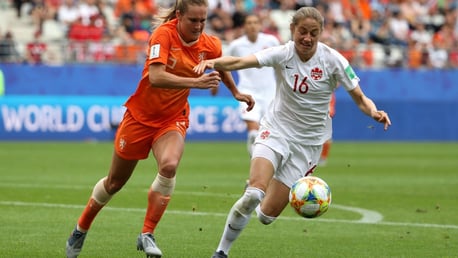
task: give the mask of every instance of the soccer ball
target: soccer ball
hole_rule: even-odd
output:
[[[299,215],[306,218],[314,218],[320,216],[325,213],[328,209],[331,203],[331,192],[330,188],[326,182],[322,179],[314,176],[306,176],[296,181],[292,186],[290,190],[289,197],[289,201],[291,206],[295,211]]]

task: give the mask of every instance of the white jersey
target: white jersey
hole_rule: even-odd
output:
[[[260,68],[252,68],[240,70],[237,71],[239,80],[238,79],[237,89],[241,92],[254,95],[255,99],[259,98],[271,100],[275,95],[275,77],[273,68],[269,67],[264,67]],[[240,57],[250,55],[267,48],[280,45],[279,39],[272,35],[263,33],[259,33],[256,42],[249,41],[246,35],[240,37],[231,42],[227,50],[227,55]]]
[[[260,65],[274,67],[276,75],[276,96],[270,106],[268,111],[261,122],[261,126],[284,136],[287,141],[307,145],[321,145],[332,136],[332,121],[329,115],[329,103],[333,92],[339,84],[347,91],[354,89],[359,84],[359,80],[349,63],[342,55],[335,50],[322,43],[318,43],[316,53],[306,62],[302,62],[296,52],[294,42],[290,41],[283,45],[260,51],[255,54]]]

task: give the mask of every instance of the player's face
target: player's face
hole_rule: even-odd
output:
[[[185,42],[190,42],[195,41],[199,38],[202,33],[204,29],[207,18],[207,7],[203,5],[189,5],[186,13],[182,13],[178,10],[176,14],[178,19],[177,29],[180,35]]]
[[[249,39],[255,39],[258,33],[260,32],[261,28],[261,24],[260,20],[257,16],[251,15],[249,16],[247,16],[245,21],[244,26],[245,33]]]
[[[319,23],[314,19],[310,18],[306,18],[301,20],[296,24],[291,24],[291,30],[295,44],[295,47],[297,52],[303,61],[307,61],[311,57],[312,57],[316,50],[317,46],[318,40],[321,34],[321,27]]]

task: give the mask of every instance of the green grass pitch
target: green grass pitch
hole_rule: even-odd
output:
[[[333,201],[328,212],[321,217],[307,220],[299,217],[288,207],[276,222],[268,226],[261,225],[254,216],[248,226],[233,246],[230,254],[231,258],[370,257],[458,257],[458,143],[334,142],[327,166],[318,168],[314,174],[324,179],[332,189]],[[0,142],[0,257],[65,257],[65,242],[90,195],[93,185],[107,174],[113,149],[111,142],[102,143],[86,142],[77,143],[49,142]],[[249,160],[244,142],[188,142],[178,172],[176,189],[168,208],[156,231],[157,241],[166,258],[209,258],[216,248],[229,209],[242,192],[248,173]],[[100,213],[93,224],[80,257],[144,257],[144,253],[136,251],[136,238],[141,229],[146,205],[146,192],[156,173],[155,161],[151,158],[140,162],[130,181]]]

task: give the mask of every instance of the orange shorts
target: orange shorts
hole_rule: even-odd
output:
[[[164,124],[160,127],[153,127],[147,126],[135,120],[129,111],[127,109],[117,130],[114,142],[115,152],[121,157],[128,160],[138,160],[147,158],[155,141],[163,135],[172,131],[178,131],[185,139],[187,128],[190,126],[187,117],[180,117]]]

